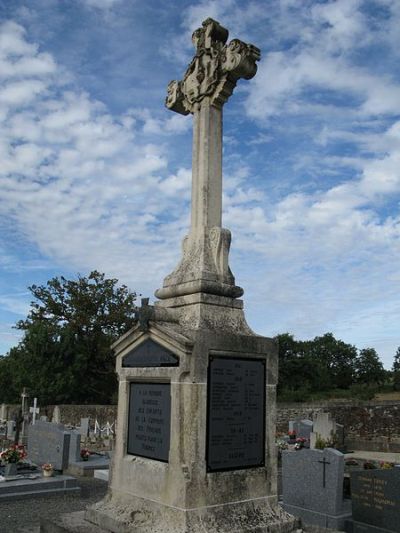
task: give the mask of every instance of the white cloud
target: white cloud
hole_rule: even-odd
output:
[[[87,5],[88,7],[95,8],[102,10],[108,10],[114,7],[120,3],[121,3],[121,0],[81,0],[83,4]]]
[[[182,28],[167,49],[172,59],[186,62],[193,54],[189,33],[210,15],[232,30],[230,35],[262,46],[264,55],[256,78],[239,86],[250,93],[245,109],[254,122],[250,124],[231,106],[225,146],[224,225],[233,232],[232,263],[239,284],[245,286],[247,304],[259,310],[257,330],[269,335],[286,329],[304,337],[331,330],[348,336],[348,341],[381,337],[386,307],[395,316],[399,311],[395,301],[399,286],[399,214],[392,206],[399,198],[400,123],[396,119],[400,103],[398,81],[387,66],[357,61],[357,54],[379,42],[395,51],[394,17],[400,17],[395,2],[385,2],[396,15],[382,23],[382,29],[368,32],[370,22],[363,1],[341,0],[322,3],[297,0],[273,1],[268,11],[259,2],[198,2],[183,11]],[[2,26],[0,37],[0,151],[0,213],[58,267],[81,271],[98,268],[139,290],[152,291],[177,264],[181,240],[189,225],[190,172],[181,143],[191,128],[191,118],[172,114],[165,118],[135,101],[135,107],[117,116],[92,96],[89,89],[70,84],[62,66],[32,43],[21,27],[13,23]],[[91,7],[109,9],[116,3],[92,1]],[[241,100],[234,96],[229,107]]]

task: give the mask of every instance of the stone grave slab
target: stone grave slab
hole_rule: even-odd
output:
[[[282,452],[282,472],[283,506],[286,511],[300,518],[307,524],[336,529],[343,528],[345,519],[351,516],[350,502],[343,499],[344,455],[334,449],[327,448],[323,450],[303,450],[295,452],[286,451]]]
[[[88,461],[82,461],[70,462],[68,466],[68,472],[72,475],[89,477],[93,477],[96,470],[103,469],[109,469],[110,461],[110,457],[106,456],[93,455],[89,457]]]
[[[386,470],[382,469],[371,470],[355,471],[351,473],[351,477],[352,509],[353,513],[351,522],[346,523],[346,531],[351,531],[354,533],[400,533],[400,467]]]
[[[28,443],[27,447],[28,455],[28,459],[34,463],[40,465],[46,463],[51,463],[57,471],[66,469],[68,465],[71,434],[62,424],[56,424],[42,421],[38,421],[34,426],[30,426],[28,432]]]
[[[77,480],[71,476],[62,475],[46,478],[40,474],[36,479],[30,479],[26,477],[10,481],[0,483],[0,502],[11,500],[27,498],[34,498],[42,496],[47,496],[51,494],[59,494],[74,493],[79,495],[81,489],[77,485]]]

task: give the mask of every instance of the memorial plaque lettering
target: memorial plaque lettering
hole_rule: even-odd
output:
[[[359,523],[369,524],[377,528],[381,528],[387,531],[399,532],[400,519],[400,468],[387,469],[351,472],[351,492],[353,516],[353,520]]]
[[[207,446],[207,468],[209,472],[264,466],[265,451],[265,361],[261,360],[238,358],[231,358],[219,356],[210,358],[208,378]]]
[[[170,419],[171,407],[170,384],[164,383],[146,383],[132,382],[130,386],[129,417],[127,453],[167,462],[169,453],[170,443]]]

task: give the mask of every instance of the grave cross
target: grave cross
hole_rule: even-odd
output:
[[[327,487],[326,486],[326,465],[330,464],[330,462],[326,460],[325,456],[322,461],[317,461],[322,464],[323,464],[323,488]]]
[[[37,406],[37,399],[35,396],[33,407],[30,407],[29,412],[32,413],[32,425],[34,425],[36,420],[36,415],[39,414],[40,410]]]

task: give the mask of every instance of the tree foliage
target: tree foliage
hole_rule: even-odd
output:
[[[379,385],[384,383],[386,376],[386,372],[375,349],[371,348],[365,348],[360,351],[356,361],[356,379],[358,383],[365,384],[372,384]]]
[[[375,386],[384,382],[386,373],[376,351],[370,347],[359,352],[355,346],[336,339],[332,333],[327,333],[308,341],[296,341],[292,335],[285,333],[275,337],[279,345],[279,371],[278,394],[281,398],[297,400],[305,400],[315,395],[332,391],[346,391],[353,387],[368,386]]]
[[[110,345],[133,325],[136,295],[128,290],[127,286],[118,286],[118,279],[106,279],[104,274],[94,271],[87,277],[78,276],[78,280],[68,280],[61,276],[53,278],[45,285],[28,287],[35,299],[31,304],[31,308],[27,318],[17,323],[17,328],[23,331],[23,338],[17,347],[11,349],[7,355],[0,360],[0,390],[4,391],[2,400],[7,402],[18,401],[22,387],[29,387],[32,396],[36,396],[41,403],[110,403],[116,391],[115,361]]]

